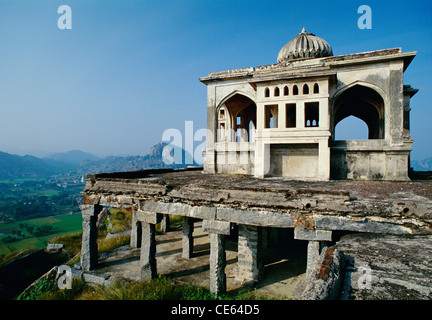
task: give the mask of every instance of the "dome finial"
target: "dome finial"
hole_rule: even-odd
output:
[[[318,37],[311,33],[307,33],[303,26],[301,33],[297,35],[281,49],[278,55],[277,62],[280,63],[286,62],[297,59],[306,59],[324,57],[333,56],[332,48],[330,46],[326,41]]]

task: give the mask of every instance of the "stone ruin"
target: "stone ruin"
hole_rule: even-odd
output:
[[[209,134],[203,168],[168,169],[92,174],[87,175],[82,207],[83,229],[81,264],[82,270],[92,270],[98,267],[97,236],[96,222],[105,207],[127,207],[133,209],[133,216],[130,247],[140,248],[140,270],[142,279],[151,279],[157,276],[155,224],[166,222],[170,214],[183,216],[182,258],[189,259],[194,251],[193,229],[196,221],[202,221],[202,229],[210,235],[210,291],[219,294],[226,292],[225,257],[225,237],[238,232],[237,280],[245,284],[259,283],[263,273],[262,253],[271,234],[281,229],[293,230],[294,239],[308,241],[306,279],[298,296],[305,299],[333,298],[339,295],[333,289],[342,285],[347,263],[343,252],[349,252],[348,246],[338,248],[335,235],[357,233],[375,236],[412,237],[431,234],[432,204],[432,183],[430,178],[412,182],[409,177],[409,157],[412,141],[409,134],[410,98],[418,91],[403,84],[403,73],[417,53],[402,53],[400,48],[337,56],[325,41],[303,30],[279,52],[278,64],[212,73],[199,80],[207,85],[208,97],[207,105]],[[363,119],[369,129],[369,140],[340,141],[334,140],[336,124],[350,115]],[[330,285],[316,294],[317,280]],[[432,286],[426,283],[423,287],[430,294]],[[351,262],[351,275],[357,266]]]

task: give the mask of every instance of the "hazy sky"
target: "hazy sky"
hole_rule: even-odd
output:
[[[421,90],[411,101],[411,133],[414,143],[413,160],[432,156],[432,81],[432,1],[383,1],[290,1],[156,0],[142,1],[120,0],[0,0],[0,150],[8,153],[42,155],[49,152],[63,152],[74,148],[100,155],[145,155],[152,145],[161,141],[164,130],[174,128],[184,131],[185,121],[192,120],[195,130],[206,127],[206,86],[197,80],[210,72],[275,63],[279,50],[305,27],[309,31],[328,41],[336,55],[398,47],[402,47],[403,52],[418,51],[417,55],[405,73],[405,83]],[[368,4],[372,10],[372,30],[362,30],[357,27],[358,6]],[[57,23],[62,14],[57,13],[58,7],[64,4],[72,8],[72,29],[59,29]],[[348,125],[350,132],[356,132],[356,126]]]

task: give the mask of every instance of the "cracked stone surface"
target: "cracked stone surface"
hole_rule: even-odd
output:
[[[341,241],[337,243],[336,248],[344,253],[347,258],[347,264],[342,299],[365,300],[405,300],[409,299],[422,300],[430,300],[432,296],[432,236],[428,235],[387,235],[353,234],[342,237]]]

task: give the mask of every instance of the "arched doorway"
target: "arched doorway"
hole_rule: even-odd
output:
[[[235,142],[252,142],[253,132],[256,128],[256,120],[257,108],[255,102],[248,97],[240,93],[236,93],[222,104],[218,111],[218,128],[219,132],[218,137],[218,141]]]
[[[368,139],[385,139],[384,116],[384,100],[376,91],[368,87],[361,85],[356,85],[342,92],[335,101],[333,106],[332,129],[332,135],[335,140],[335,130],[338,123],[348,117],[353,116],[365,122],[368,128]]]

